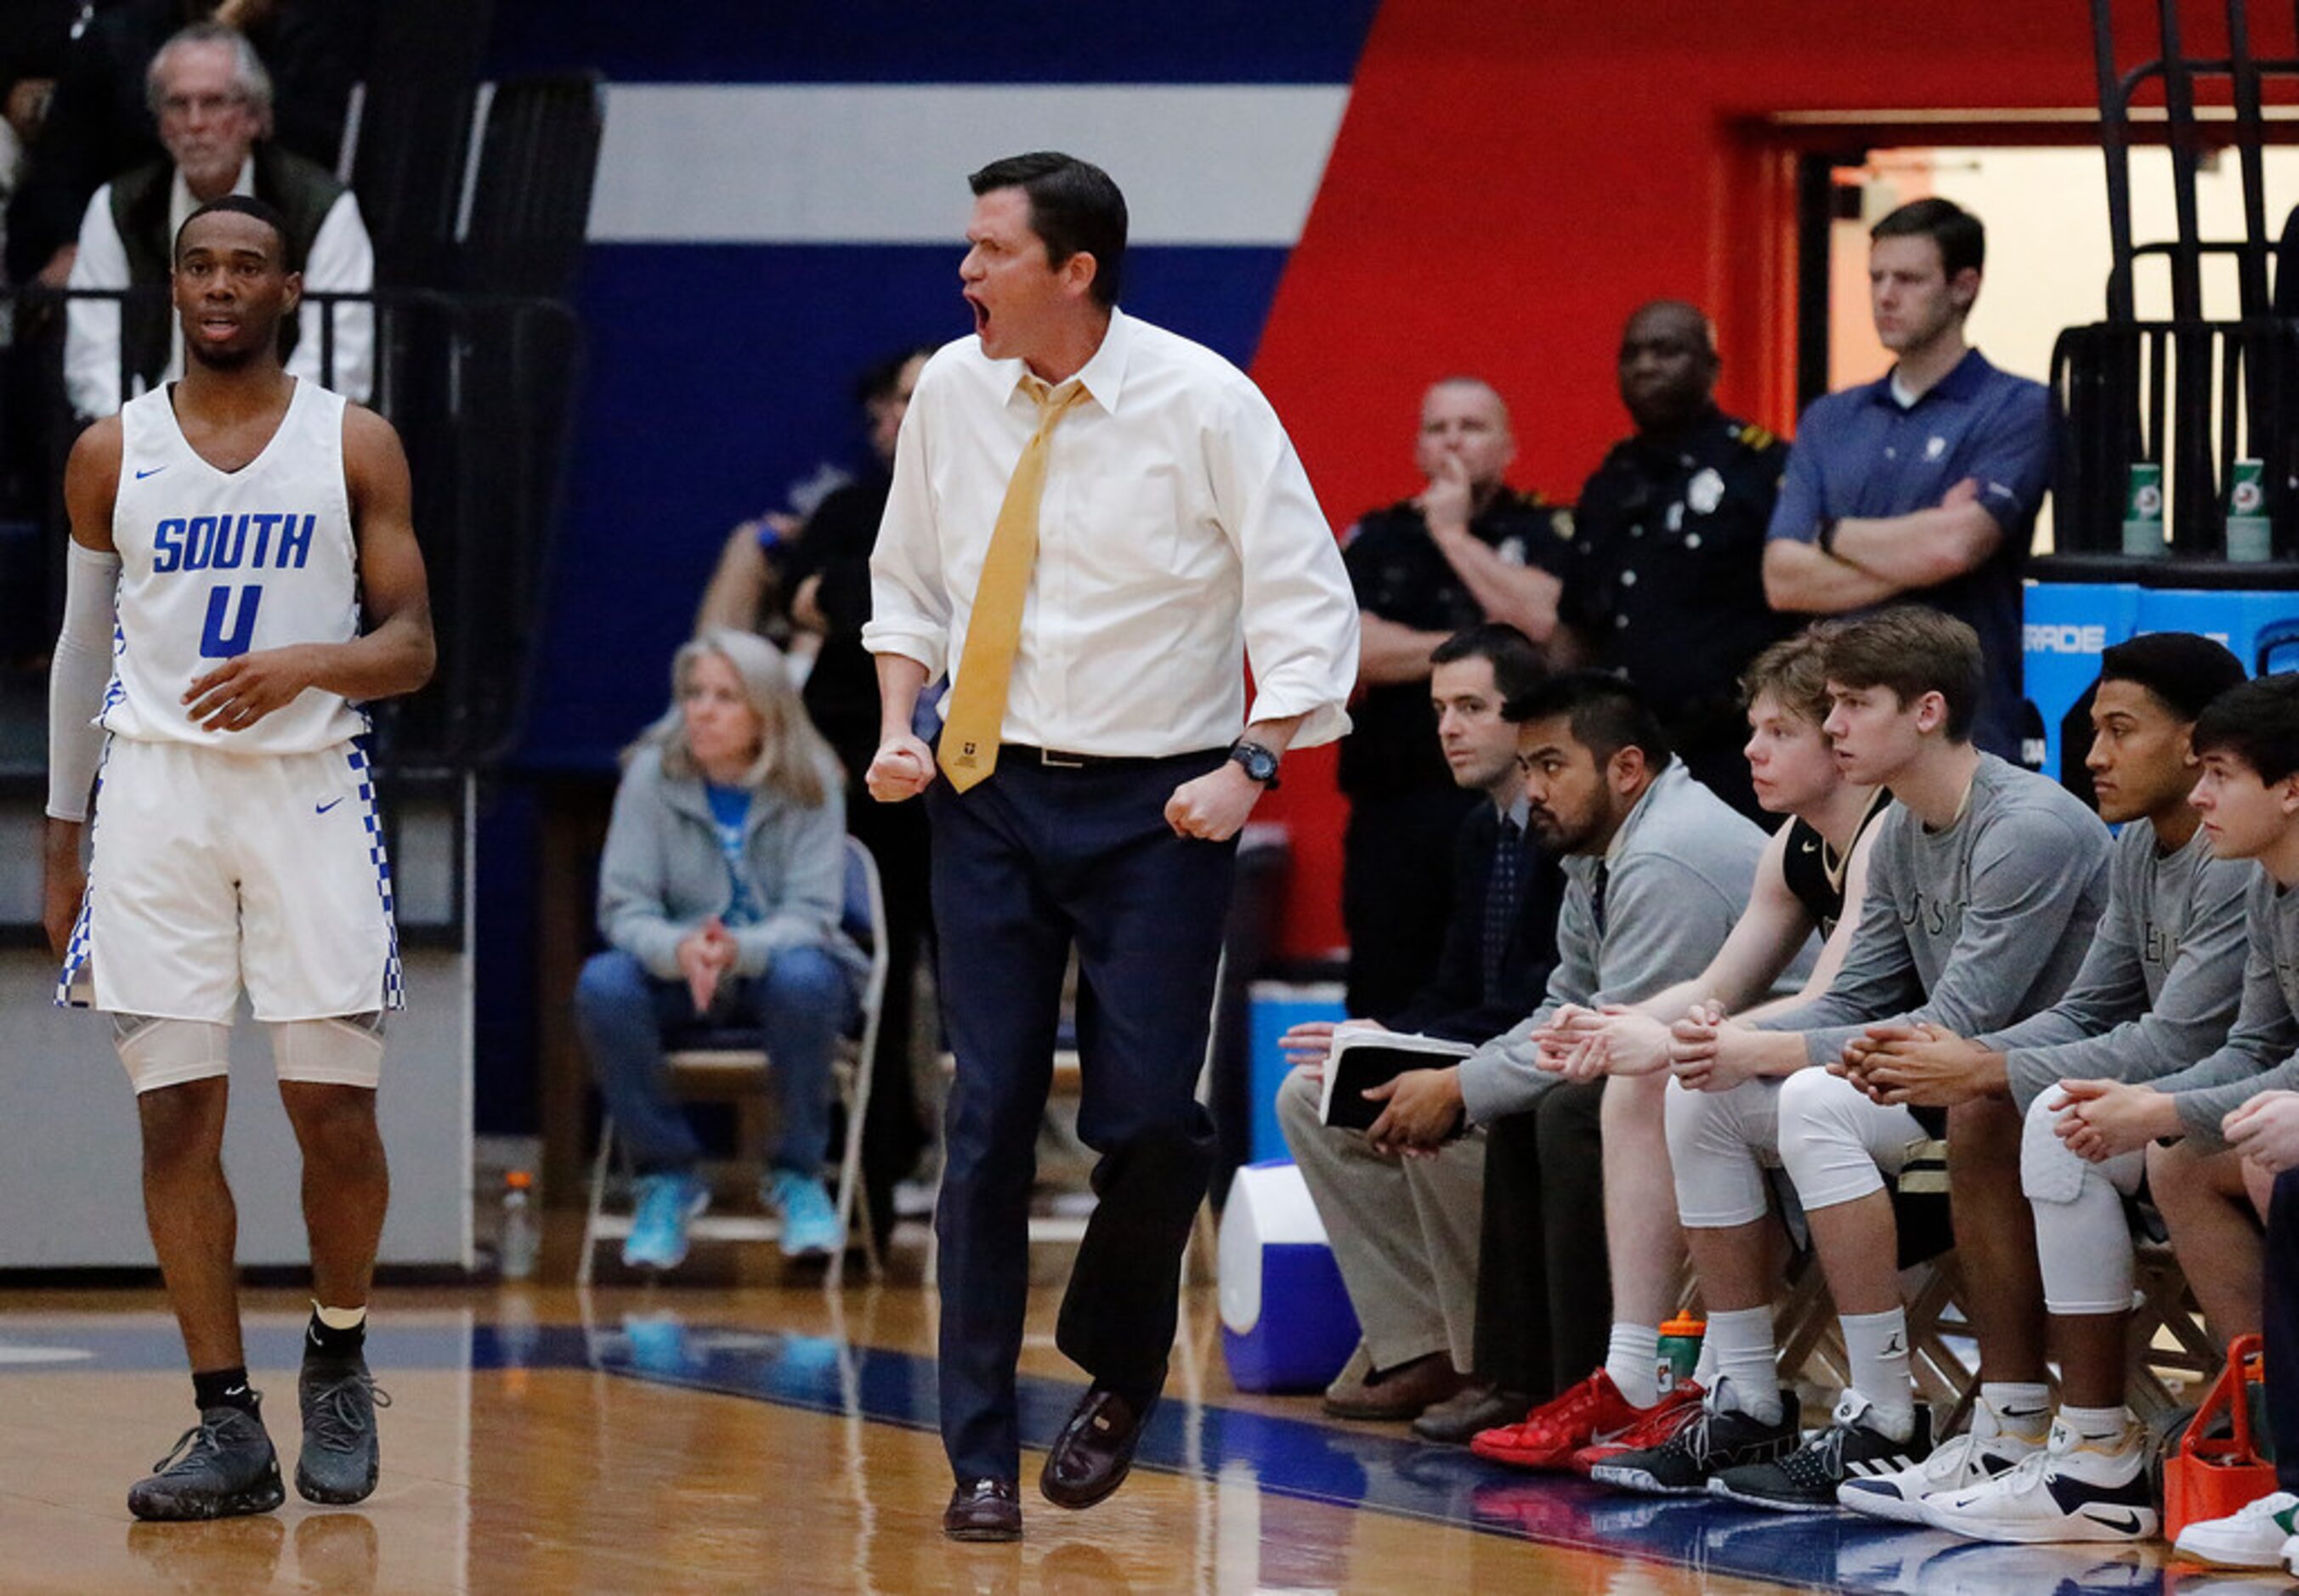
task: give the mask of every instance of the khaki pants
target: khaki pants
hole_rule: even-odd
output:
[[[1361,1132],[1324,1126],[1317,1118],[1321,1083],[1297,1069],[1277,1093],[1277,1118],[1318,1209],[1375,1368],[1389,1369],[1433,1352],[1447,1351],[1456,1370],[1467,1374],[1473,1366],[1485,1148],[1481,1131],[1446,1144],[1434,1157],[1407,1159],[1374,1151]]]

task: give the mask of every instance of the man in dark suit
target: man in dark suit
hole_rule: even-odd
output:
[[[1290,1030],[1280,1043],[1298,1067],[1278,1092],[1278,1117],[1324,1220],[1365,1335],[1356,1359],[1326,1392],[1327,1411],[1348,1418],[1427,1420],[1439,1439],[1451,1439],[1450,1409],[1473,1409],[1481,1419],[1490,1390],[1473,1390],[1471,1376],[1485,1139],[1481,1132],[1448,1143],[1432,1158],[1412,1159],[1377,1148],[1365,1134],[1319,1122],[1323,1070],[1337,1025],[1311,1021]],[[1349,1029],[1383,1028],[1479,1043],[1501,1034],[1537,1006],[1556,954],[1555,932],[1564,881],[1556,859],[1532,839],[1514,725],[1502,716],[1503,704],[1530,689],[1543,673],[1538,651],[1514,628],[1490,622],[1451,636],[1432,653],[1430,683],[1442,754],[1458,787],[1484,796],[1460,824],[1456,841],[1451,913],[1434,971],[1404,1006],[1375,1019],[1342,1022]]]

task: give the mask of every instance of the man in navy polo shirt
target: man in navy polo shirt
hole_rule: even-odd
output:
[[[2054,422],[2051,398],[2043,385],[1998,370],[1966,343],[1963,327],[1980,287],[1986,238],[1980,220],[1946,199],[1924,198],[1896,209],[1872,228],[1870,273],[1872,317],[1880,339],[1898,359],[1884,378],[1822,397],[1805,412],[1771,522],[1763,567],[1766,597],[1775,611],[1838,615],[1901,600],[1919,600],[1968,622],[1980,636],[1988,677],[1972,739],[1982,749],[2016,761],[2021,758],[2021,574],[2051,470]]]

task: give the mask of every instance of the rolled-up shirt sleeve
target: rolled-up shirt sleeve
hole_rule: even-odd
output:
[[[1338,544],[1324,518],[1305,470],[1273,410],[1258,391],[1241,381],[1233,390],[1234,424],[1217,429],[1208,441],[1211,486],[1241,564],[1242,626],[1256,689],[1248,723],[1304,717],[1291,746],[1304,747],[1337,740],[1351,727],[1345,706],[1356,679],[1359,643],[1358,610]]]

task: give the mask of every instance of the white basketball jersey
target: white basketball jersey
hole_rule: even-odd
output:
[[[191,682],[239,654],[294,644],[347,642],[360,634],[357,561],[343,461],[344,398],[307,381],[298,381],[276,434],[254,461],[229,474],[207,462],[185,440],[165,384],[122,408],[123,454],[112,528],[120,563],[112,677],[98,721],[123,738],[181,741],[249,754],[308,752],[339,744],[367,730],[367,717],[338,695],[311,688],[245,730],[209,732],[190,719],[182,696]]]

